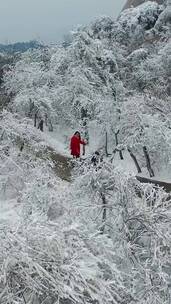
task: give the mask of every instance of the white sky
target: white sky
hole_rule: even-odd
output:
[[[8,43],[18,41],[26,41],[34,39],[38,39],[44,42],[56,42],[62,39],[62,37],[79,24],[87,24],[95,18],[102,15],[106,15],[114,17],[118,15],[126,0],[0,0],[0,43]]]

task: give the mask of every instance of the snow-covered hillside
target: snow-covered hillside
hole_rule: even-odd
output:
[[[7,66],[3,81],[3,88],[11,100],[0,113],[0,304],[134,304],[170,304],[171,300],[170,278],[171,269],[170,249],[171,245],[170,234],[171,208],[170,195],[160,188],[149,184],[142,184],[135,178],[137,174],[151,177],[167,173],[167,179],[171,182],[169,174],[171,161],[171,76],[170,3],[166,0],[163,6],[149,1],[137,7],[125,10],[116,21],[108,17],[99,18],[91,24],[72,33],[72,40],[67,47],[51,47],[27,52],[12,66]],[[79,130],[88,141],[86,155],[82,161],[73,161],[70,156],[69,140],[75,130]],[[91,162],[91,156],[97,149],[100,154],[100,159],[96,167]],[[44,133],[37,129],[37,124],[42,119],[44,123]]]

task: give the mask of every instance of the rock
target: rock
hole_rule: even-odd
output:
[[[129,8],[133,6],[134,7],[138,6],[145,2],[147,2],[147,0],[127,0],[125,6],[124,4],[123,10]],[[164,2],[164,0],[150,0],[156,2],[159,4],[163,4]]]

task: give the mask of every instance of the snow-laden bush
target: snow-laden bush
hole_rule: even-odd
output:
[[[105,303],[112,298],[110,294],[110,286],[104,285],[104,281],[102,276],[102,272],[98,266],[99,259],[93,254],[80,234],[79,229],[75,226],[65,226],[61,224],[45,223],[34,221],[27,226],[23,226],[18,232],[13,234],[9,232],[3,233],[1,237],[1,261],[1,297],[1,303],[6,303],[11,300],[18,304],[24,301],[27,303],[40,303],[38,302],[51,303],[83,303],[97,299],[99,303]]]
[[[169,234],[170,226],[170,196],[162,190],[151,185],[143,185],[137,182],[133,177],[124,175],[124,173],[119,171],[109,163],[103,162],[95,169],[91,167],[89,170],[81,168],[82,176],[77,182],[79,201],[79,206],[75,201],[73,213],[91,230],[95,229],[109,238],[107,244],[105,241],[105,247],[99,244],[96,256],[102,252],[108,255],[108,259],[101,263],[107,280],[113,280],[116,275],[122,282],[122,286],[125,292],[121,291],[113,297],[117,303],[170,303],[169,283],[170,279],[170,238]],[[92,251],[96,244],[91,244]],[[86,203],[89,198],[89,204]],[[90,238],[89,244],[92,242]]]
[[[117,170],[108,162],[103,162],[97,170],[91,167],[81,168],[82,176],[77,178],[68,193],[63,196],[63,212],[59,214],[56,220],[48,221],[33,208],[32,210],[16,229],[1,229],[0,264],[1,271],[0,280],[0,298],[2,304],[10,302],[36,304],[40,302],[55,304],[56,303],[131,303],[145,303],[152,304],[154,300],[163,303],[169,304],[170,258],[170,198],[165,192],[159,189],[155,190],[151,185],[143,186],[130,176],[126,176]],[[27,201],[27,206],[37,202],[35,197]],[[62,194],[60,187],[58,187],[58,195]],[[41,201],[42,206],[46,206],[46,202]],[[48,187],[49,181],[47,185],[46,191],[51,191]],[[43,215],[47,214],[46,207]],[[59,208],[58,202],[55,209]]]

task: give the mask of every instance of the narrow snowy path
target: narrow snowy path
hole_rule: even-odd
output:
[[[71,158],[68,157],[68,156],[60,154],[54,149],[50,147],[47,147],[47,154],[53,162],[54,166],[54,170],[56,175],[63,180],[70,182],[71,180]]]

